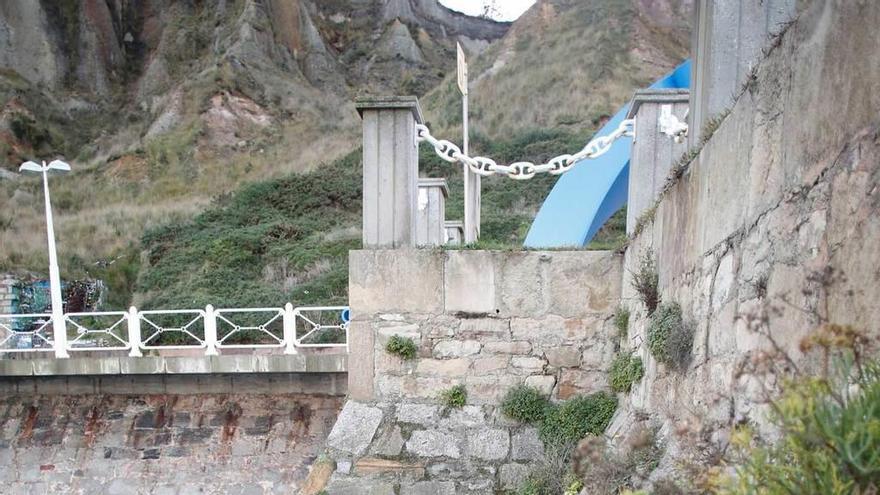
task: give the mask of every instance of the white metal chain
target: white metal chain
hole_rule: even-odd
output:
[[[466,164],[472,172],[482,176],[488,176],[496,174],[503,174],[513,179],[520,180],[530,179],[539,173],[549,173],[553,175],[560,175],[568,171],[578,162],[584,159],[593,159],[605,154],[619,137],[632,136],[634,131],[634,120],[630,119],[622,121],[615,131],[608,135],[595,138],[577,153],[560,155],[542,164],[536,164],[526,161],[516,162],[509,165],[500,165],[490,158],[484,157],[471,157],[463,153],[457,145],[447,140],[439,140],[434,137],[427,126],[420,124],[416,125],[417,141],[430,143],[439,157],[448,162],[453,163],[460,162]]]

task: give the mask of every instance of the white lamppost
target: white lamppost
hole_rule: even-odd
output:
[[[49,258],[49,269],[51,298],[55,356],[60,359],[69,357],[67,350],[67,338],[66,323],[64,318],[61,285],[55,242],[53,221],[48,184],[48,171],[53,170],[67,173],[71,170],[69,164],[59,160],[54,160],[47,165],[44,160],[41,165],[31,161],[23,163],[20,167],[20,171],[42,173],[44,190]]]

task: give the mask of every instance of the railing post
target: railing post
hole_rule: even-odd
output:
[[[295,311],[291,303],[287,303],[284,308],[283,319],[283,336],[285,344],[284,354],[297,354],[298,352],[296,348],[296,318]]]
[[[129,308],[127,317],[128,319],[128,333],[130,349],[129,357],[142,357],[141,344],[141,336],[140,317],[136,308],[133,306]]]
[[[217,348],[217,330],[216,313],[212,305],[208,305],[205,311],[204,324],[206,351],[206,355],[211,356],[219,355],[219,352]]]
[[[56,358],[69,358],[66,319],[66,315],[59,309],[55,309],[55,304],[53,304],[52,313],[51,317],[53,326],[53,343],[54,353]]]

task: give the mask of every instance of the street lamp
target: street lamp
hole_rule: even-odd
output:
[[[48,171],[53,170],[67,173],[71,170],[69,164],[59,160],[54,160],[47,165],[44,160],[41,165],[31,161],[23,163],[20,167],[20,172],[27,172],[42,173],[44,190],[49,257],[49,266],[50,286],[55,355],[58,358],[65,358],[69,357],[67,350],[67,338],[66,323],[64,318],[60,276],[58,267],[52,214],[48,184]]]

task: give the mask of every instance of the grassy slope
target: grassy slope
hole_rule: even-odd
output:
[[[304,174],[296,174],[280,179],[248,185],[232,195],[224,197],[191,221],[176,222],[148,231],[143,240],[146,261],[137,286],[137,304],[148,308],[198,307],[208,304],[229,307],[279,305],[289,301],[299,304],[334,304],[347,302],[348,250],[360,248],[361,171],[359,150],[343,158]],[[491,177],[485,184],[483,199],[483,236],[480,247],[519,248],[537,209],[555,180],[545,176],[526,182]],[[485,144],[495,155],[508,160],[517,157],[538,161],[547,157],[557,149],[579,143],[579,137],[560,131],[543,131],[521,134],[510,140]],[[449,218],[461,218],[461,173],[432,154],[432,150],[423,146],[421,152],[422,170],[430,175],[449,177],[451,186]],[[611,231],[608,239],[620,238],[619,231]]]

